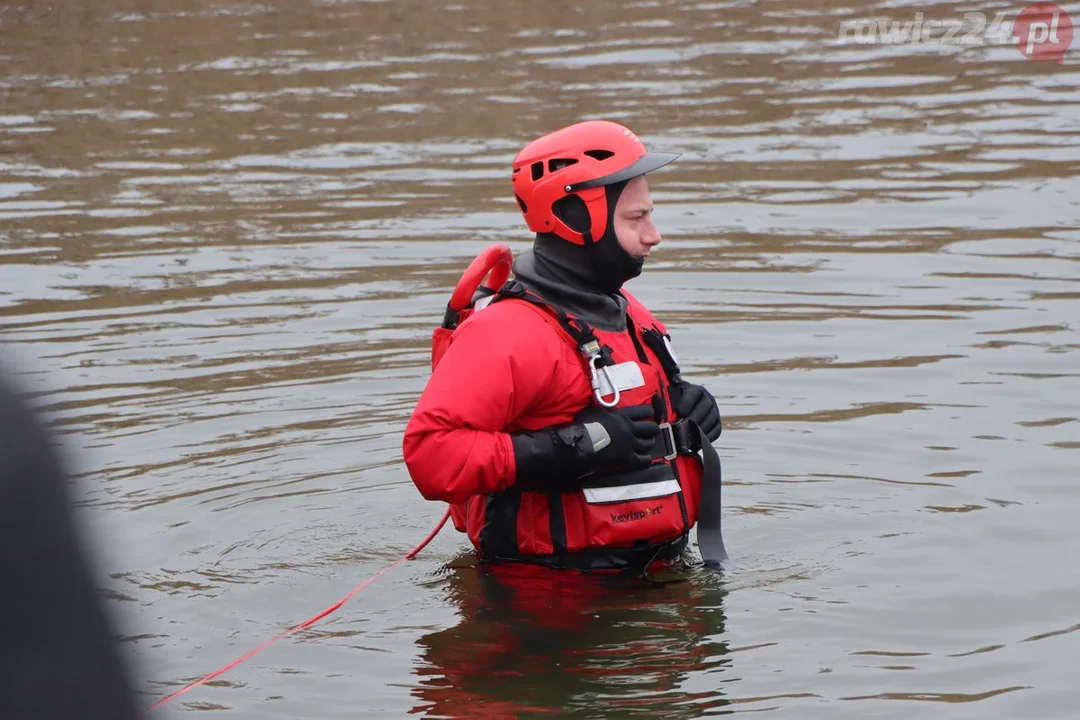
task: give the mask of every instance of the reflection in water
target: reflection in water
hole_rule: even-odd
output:
[[[597,693],[611,718],[630,714],[629,698],[651,714],[775,710],[802,718],[899,717],[933,706],[935,718],[1017,715],[1071,719],[1075,701],[1079,576],[1070,557],[1080,500],[1074,479],[1080,445],[1080,231],[1077,48],[1061,64],[1029,62],[1014,46],[837,45],[839,22],[862,18],[912,19],[915,10],[900,2],[725,1],[590,2],[331,0],[304,4],[174,0],[24,1],[0,8],[0,331],[24,380],[80,460],[80,504],[112,552],[101,584],[138,629],[126,639],[145,664],[147,703],[298,622],[412,547],[442,512],[418,498],[400,460],[400,433],[430,369],[430,338],[460,271],[489,242],[528,243],[509,191],[509,160],[526,140],[576,120],[605,116],[628,123],[654,148],[683,155],[650,182],[664,239],[631,289],[671,328],[685,374],[715,390],[725,418],[726,541],[739,564],[717,589],[703,582],[606,598],[584,632],[526,627],[474,570],[428,587],[422,580],[464,545],[447,531],[417,560],[382,578],[327,627],[282,644],[177,702],[178,709],[231,708],[252,717],[400,717],[456,686],[430,672],[495,625],[518,643],[500,662],[532,676],[513,682],[536,708],[568,704],[579,716]],[[654,669],[672,647],[698,653],[668,680]],[[924,20],[960,19],[954,3],[919,3]],[[458,673],[465,691],[495,702],[498,690]],[[618,647],[645,669],[640,686],[618,659]],[[572,680],[545,658],[591,671]],[[616,669],[608,685],[592,670]]]
[[[723,670],[730,664],[724,640],[723,587],[708,572],[691,580],[644,588],[640,582],[604,580],[576,573],[555,573],[544,568],[483,566],[450,570],[447,593],[461,619],[453,627],[420,637],[421,656],[416,668],[419,684],[412,694],[419,700],[412,712],[435,718],[550,716],[559,717],[633,716],[676,718],[701,718],[703,711],[727,705],[722,688]],[[685,692],[684,684],[691,673],[707,673],[715,687],[703,692]]]

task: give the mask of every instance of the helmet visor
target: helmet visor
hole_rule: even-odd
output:
[[[609,185],[631,179],[662,167],[680,157],[682,153],[662,153],[648,152],[630,165],[612,174],[574,184],[568,187],[569,192]]]

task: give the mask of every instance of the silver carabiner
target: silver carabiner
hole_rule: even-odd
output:
[[[597,367],[597,362],[603,358],[598,352],[590,356],[589,362],[591,370],[591,383],[595,398],[600,405],[607,408],[612,408],[618,405],[620,398],[620,391],[616,386],[606,366],[602,367]],[[604,400],[599,379],[596,370],[600,370],[603,374],[614,394],[614,399],[609,402]]]

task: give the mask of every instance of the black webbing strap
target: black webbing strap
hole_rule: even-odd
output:
[[[703,465],[702,490],[699,506],[698,535],[699,548],[705,564],[716,570],[722,569],[722,563],[729,560],[722,535],[722,468],[719,454],[695,423],[690,423],[700,435]]]
[[[664,340],[664,336],[655,328],[642,329],[642,335],[646,344],[659,359],[661,367],[671,384],[678,384],[681,380],[681,371]]]
[[[697,424],[685,418],[671,424],[671,443],[679,454],[692,454],[700,450],[703,464],[702,489],[698,515],[698,543],[705,564],[714,569],[722,569],[722,563],[729,560],[722,536],[722,466],[719,454]],[[665,374],[674,388],[684,385],[679,366],[668,347],[663,334],[655,327],[642,330],[643,340],[657,357]]]

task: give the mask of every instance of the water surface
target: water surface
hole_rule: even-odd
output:
[[[725,417],[726,540],[738,567],[660,590],[613,592],[581,584],[537,586],[447,565],[466,545],[448,529],[416,560],[393,569],[331,616],[154,712],[161,717],[205,710],[259,718],[547,716],[687,718],[746,711],[801,718],[1073,717],[1080,621],[1075,518],[1080,509],[1080,231],[1080,115],[1074,54],[1061,65],[1027,61],[1015,47],[837,45],[839,21],[860,17],[911,18],[903,3],[723,2],[331,2],[260,4],[101,0],[67,5],[23,2],[0,13],[3,107],[0,122],[0,321],[7,359],[32,389],[76,462],[79,504],[101,553],[100,580],[122,622],[146,706],[321,610],[422,540],[444,509],[419,498],[401,462],[401,432],[429,372],[429,339],[461,269],[490,242],[530,243],[509,191],[509,160],[529,138],[584,118],[625,121],[654,149],[684,154],[650,181],[665,241],[630,289],[670,326],[685,374],[713,389]],[[951,4],[919,5],[926,19],[960,18]]]

